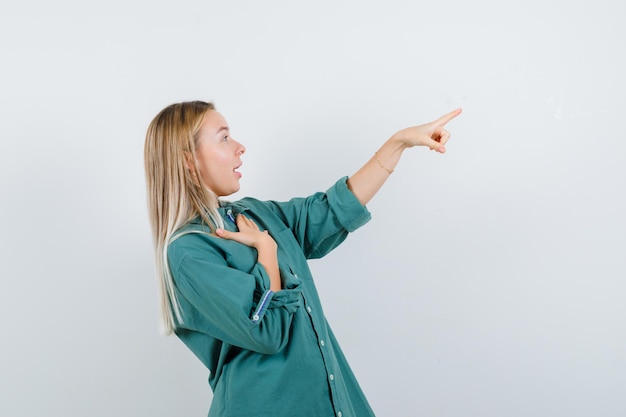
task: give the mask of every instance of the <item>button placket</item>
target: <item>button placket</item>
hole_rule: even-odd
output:
[[[325,334],[321,334],[318,339],[318,343],[325,365],[325,369],[327,373],[327,378],[329,382],[331,392],[334,398],[336,388],[335,381],[336,379],[334,373],[332,373],[327,364],[328,357],[329,353],[326,347],[326,339],[324,339]],[[305,308],[310,317],[312,326],[314,331],[317,332],[317,329],[315,325],[314,316],[312,313],[313,309],[306,301],[306,297],[302,297],[304,298]],[[342,412],[338,410],[335,410],[336,416],[339,417],[343,416]],[[297,276],[290,266],[291,271],[294,276]]]

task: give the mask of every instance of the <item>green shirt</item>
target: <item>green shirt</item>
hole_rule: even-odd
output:
[[[270,281],[264,267],[257,262],[256,250],[239,243],[208,234],[208,228],[198,220],[182,228],[168,248],[168,258],[184,321],[177,324],[176,334],[210,370],[209,382],[214,394],[208,417],[365,417],[374,415],[351,370],[327,322],[306,259],[321,258],[344,241],[348,233],[365,224],[370,218],[370,213],[347,188],[345,176],[326,192],[284,202],[262,201],[246,198],[234,203],[226,203],[219,209],[229,230],[237,230],[233,219],[242,212],[263,230],[267,230],[278,244],[278,259],[283,289],[277,292],[270,291]]]

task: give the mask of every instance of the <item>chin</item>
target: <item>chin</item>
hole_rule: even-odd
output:
[[[233,189],[227,190],[221,190],[223,191],[219,193],[219,197],[226,197],[231,195],[239,191],[240,189],[240,187],[238,185],[237,187],[233,187]]]

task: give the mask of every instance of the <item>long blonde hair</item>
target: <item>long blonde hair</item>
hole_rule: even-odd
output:
[[[174,331],[177,323],[183,323],[179,304],[167,259],[167,247],[174,233],[194,218],[200,216],[212,231],[225,226],[217,210],[219,203],[216,195],[203,184],[197,167],[195,150],[199,132],[205,115],[216,107],[211,103],[195,101],[172,104],[165,108],[152,120],[147,131],[144,152],[149,218],[152,229],[160,304],[160,329],[163,334],[168,335]],[[188,162],[191,157],[194,163],[192,168]]]

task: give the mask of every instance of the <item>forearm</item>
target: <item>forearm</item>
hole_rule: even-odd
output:
[[[365,206],[379,190],[389,177],[397,165],[404,150],[407,146],[394,135],[382,145],[380,149],[375,153],[371,159],[349,178],[347,183],[348,187],[361,203]]]
[[[278,263],[276,245],[272,246],[261,246],[257,248],[258,257],[257,260],[265,269],[269,276],[270,280],[270,289],[274,292],[280,291],[282,289],[282,285]]]
[[[221,229],[216,229],[216,234],[222,238],[236,241],[257,250],[257,261],[264,267],[270,278],[270,290],[276,292],[282,290],[282,284],[278,265],[277,250],[277,244],[267,231],[262,232],[256,224],[245,216],[240,214],[236,217],[236,222],[239,232],[234,232]]]

